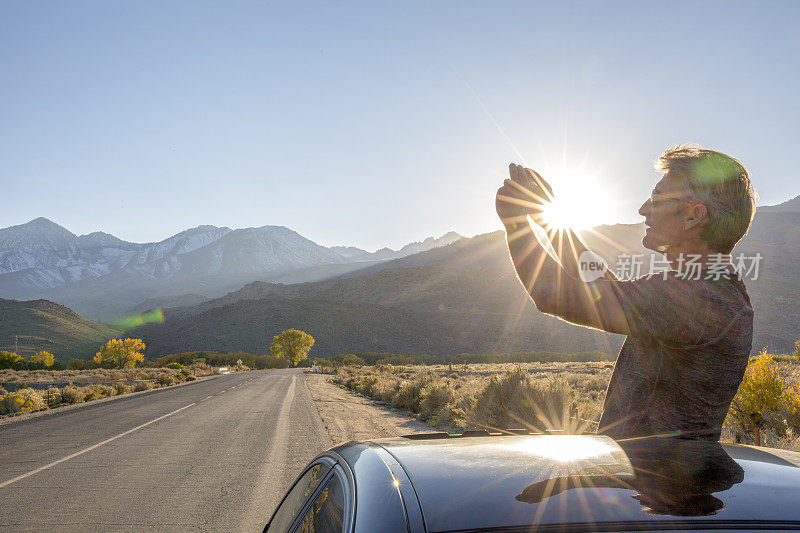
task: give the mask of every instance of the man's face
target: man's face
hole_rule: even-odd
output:
[[[686,236],[686,231],[684,223],[688,208],[686,203],[688,199],[683,180],[673,176],[668,171],[655,186],[652,198],[646,200],[637,213],[645,217],[646,233],[642,241],[645,248],[655,251],[663,252],[672,247],[680,244]]]

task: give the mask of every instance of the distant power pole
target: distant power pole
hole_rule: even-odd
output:
[[[14,353],[18,353],[18,339],[19,337],[35,339],[38,341],[42,341],[46,340],[41,338],[40,337],[27,335],[20,335],[16,334],[14,335],[15,343],[15,348]],[[47,343],[53,343],[52,339],[45,339],[49,342]]]

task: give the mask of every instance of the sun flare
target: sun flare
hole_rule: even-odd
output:
[[[566,229],[585,230],[610,221],[613,217],[613,205],[610,197],[597,178],[588,175],[565,172],[553,172],[545,178],[550,179],[554,190],[554,199],[544,207],[542,217],[547,229]]]

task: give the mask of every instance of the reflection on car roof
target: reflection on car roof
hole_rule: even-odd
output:
[[[618,442],[604,436],[568,435],[531,435],[464,438],[440,438],[428,440],[386,439],[373,441],[394,456],[407,473],[419,498],[428,531],[445,531],[569,523],[670,522],[674,520],[711,520],[734,524],[740,521],[800,521],[800,454],[792,452],[773,453],[755,448],[673,438],[652,438]]]

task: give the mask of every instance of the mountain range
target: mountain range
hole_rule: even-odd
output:
[[[450,245],[376,264],[325,281],[287,285],[261,282],[251,283],[220,298],[165,310],[165,322],[146,325],[135,330],[156,354],[209,349],[266,352],[273,335],[293,326],[304,330],[316,337],[315,352],[324,356],[347,352],[387,351],[396,353],[441,354],[548,350],[565,352],[598,349],[610,354],[617,353],[623,337],[594,330],[577,327],[538,312],[521,287],[509,259],[503,231],[458,240]],[[796,310],[800,295],[800,274],[796,266],[800,258],[800,197],[780,205],[760,209],[749,233],[733,253],[764,256],[756,277],[753,272],[745,279],[755,311],[753,353],[765,348],[778,353],[789,353],[800,334],[800,313]],[[643,224],[623,224],[599,227],[583,236],[588,246],[614,264],[620,254],[645,254],[641,241],[645,229]]]
[[[372,253],[353,247],[323,247],[285,227],[269,226],[231,230],[227,227],[201,226],[181,232],[160,242],[142,244],[127,242],[106,233],[99,232],[78,236],[46,218],[38,218],[24,224],[0,229],[0,297],[22,299],[44,298],[68,306],[89,319],[110,320],[129,310],[146,299],[194,293],[207,297],[220,296],[253,280],[278,280],[288,275],[294,276],[293,281],[322,279],[360,268],[366,263],[385,261],[448,244],[461,237],[454,232],[408,245],[396,251],[385,248]]]
[[[311,333],[317,340],[312,355],[331,356],[346,352],[379,352],[441,354],[544,350],[559,351],[601,350],[613,355],[618,349],[623,337],[571,325],[538,312],[520,285],[509,259],[503,232],[493,232],[387,260],[331,249],[320,253],[337,253],[342,262],[312,265],[297,259],[298,268],[258,279],[261,274],[223,266],[236,264],[221,259],[217,264],[231,288],[226,292],[180,291],[184,279],[215,279],[206,269],[195,278],[198,264],[212,264],[192,258],[213,256],[212,250],[234,251],[216,243],[225,237],[178,255],[180,266],[176,274],[158,281],[164,289],[144,301],[129,297],[124,303],[132,313],[143,313],[154,308],[163,308],[165,321],[140,326],[127,333],[145,339],[148,358],[181,351],[206,350],[266,352],[274,335],[293,326]],[[779,353],[789,353],[800,334],[800,314],[797,310],[800,289],[800,196],[783,204],[759,208],[749,233],[733,253],[763,256],[757,276],[751,273],[746,282],[755,312],[754,353],[763,348]],[[640,242],[645,230],[643,224],[621,224],[599,227],[583,235],[587,245],[614,264],[618,255],[646,253]],[[86,298],[108,298],[108,285],[87,285],[94,277],[67,284],[50,291],[92,289]],[[264,252],[253,250],[241,257],[263,256]],[[309,257],[306,251],[289,257]],[[212,245],[200,254],[193,252]]]

